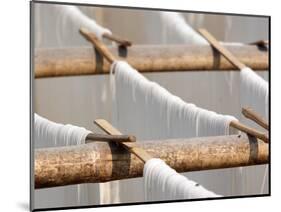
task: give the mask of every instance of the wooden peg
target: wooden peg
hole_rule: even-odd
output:
[[[251,108],[247,107],[248,108],[242,108],[242,114],[247,118],[253,121],[262,127],[267,130],[269,130],[269,126],[265,119],[258,114]]]
[[[262,140],[266,143],[270,142],[269,141],[268,135],[265,133],[260,132],[241,123],[237,121],[231,121],[230,124],[230,126],[241,131],[245,133],[253,136],[258,138]]]
[[[82,35],[89,41],[92,43],[99,53],[105,57],[105,60],[106,58],[111,65],[116,59],[115,57],[102,42],[98,40],[94,33],[92,33],[86,29],[84,28],[80,28],[80,30],[79,30],[81,34]]]
[[[109,135],[101,134],[91,133],[87,135],[86,139],[86,143],[89,143],[94,141],[98,141],[115,142],[117,143],[122,142],[136,142],[136,137],[131,135]]]
[[[269,44],[268,40],[260,40],[253,42],[249,43],[249,45],[255,45],[265,47],[269,45]]]
[[[124,39],[122,39],[114,35],[108,33],[104,33],[102,36],[107,39],[111,41],[113,41],[117,43],[118,44],[120,45],[118,46],[127,47],[132,45],[132,42]]]
[[[148,153],[141,148],[134,142],[120,142],[120,144],[130,152],[135,155],[141,160],[145,163],[147,161],[152,158]],[[122,135],[120,131],[113,127],[110,123],[103,119],[97,119],[93,122],[108,134],[113,135]]]
[[[246,67],[246,65],[245,65],[238,60],[232,53],[225,48],[217,41],[215,37],[210,34],[207,30],[203,29],[198,29],[199,32],[210,44],[211,45],[218,51],[231,63],[236,67],[241,70],[242,69]]]

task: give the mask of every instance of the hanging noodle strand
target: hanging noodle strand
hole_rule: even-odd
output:
[[[202,186],[193,181],[190,180],[178,173],[173,169],[168,166],[162,159],[154,158],[149,160],[145,163],[143,175],[144,176],[145,192],[145,200],[148,201],[174,200],[181,199],[188,199],[209,198],[220,197],[220,196],[206,189]]]

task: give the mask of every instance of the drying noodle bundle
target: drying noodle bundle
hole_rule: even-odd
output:
[[[47,119],[42,117],[35,113],[34,116],[34,141],[35,145],[39,143],[43,143],[45,147],[64,146],[84,144],[87,135],[92,132],[82,127],[78,127],[73,125],[68,124],[66,125],[53,122]],[[84,193],[86,188],[81,185],[77,185],[76,188],[77,202],[80,203],[81,199],[81,195]],[[65,199],[70,195],[68,188],[64,188],[63,193]]]
[[[132,133],[143,139],[179,138],[182,137],[213,136],[229,134],[229,123],[236,119],[231,116],[223,115],[197,107],[196,105],[184,102],[182,99],[170,93],[158,84],[150,81],[143,76],[125,62],[119,61],[113,64],[111,68],[111,72],[115,72],[114,77],[114,81],[112,80],[113,93],[114,113],[113,113],[116,126],[123,131]]]
[[[73,25],[77,28],[77,32],[79,28],[84,27],[95,34],[101,41],[102,39],[102,35],[106,33],[111,34],[112,34],[110,30],[99,25],[92,19],[88,17],[80,11],[78,7],[69,5],[54,5],[54,6],[58,11],[62,13],[65,19],[71,21]]]
[[[145,164],[143,174],[144,178],[145,190],[145,200],[148,201],[174,200],[179,199],[187,199],[210,198],[219,197],[219,195],[207,190],[203,187],[195,182],[188,179],[182,175],[178,173],[173,169],[166,164],[163,160],[155,158],[148,160]]]
[[[269,99],[268,92],[269,87],[267,82],[253,71],[253,70],[245,66],[240,72],[240,101],[241,107],[250,107],[264,118],[268,120],[268,101]],[[240,168],[240,175],[241,179],[243,179],[247,186],[242,186],[242,194],[247,192],[254,187],[257,187],[259,189],[255,192],[263,194],[267,192],[267,187],[266,189],[265,183],[268,177],[268,166],[264,167],[255,167],[254,172],[253,170],[249,171],[243,167]],[[259,170],[263,170],[263,177],[260,181],[260,186],[256,186],[257,181],[253,181],[253,176],[255,179]],[[246,119],[243,120],[247,123],[252,124],[252,122]]]
[[[174,34],[180,37],[182,41],[187,42],[185,43],[190,43],[202,45],[208,45],[208,42],[201,36],[191,27],[187,24],[182,15],[176,12],[160,12],[161,18],[162,18],[162,22],[166,24],[170,31],[174,31],[175,32]]]
[[[44,143],[49,146],[62,146],[73,145],[84,144],[85,142],[86,136],[91,132],[87,130],[84,128],[68,124],[66,125],[61,124],[50,121],[47,119],[42,117],[35,113],[34,118],[34,137],[35,143],[38,142]]]
[[[175,12],[160,12],[160,14],[162,21],[167,27],[169,31],[175,32],[177,32],[172,34],[175,35],[179,37],[183,42],[188,44],[205,45],[209,45],[209,43],[197,32],[186,22],[183,15],[179,13]],[[245,44],[238,42],[230,42],[232,43],[226,42],[220,42],[221,44],[231,46],[241,46]],[[200,17],[199,19],[203,17],[198,16]]]
[[[241,83],[240,87],[241,97],[241,103],[243,107],[248,107],[248,106],[254,109],[257,113],[261,115],[265,118],[268,119],[268,114],[269,110],[268,106],[269,94],[269,89],[268,82],[266,81],[258,75],[251,69],[247,67],[243,69],[242,69],[240,73],[240,79],[241,77],[240,83]]]

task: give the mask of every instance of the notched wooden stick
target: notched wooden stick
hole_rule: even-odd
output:
[[[82,34],[86,39],[92,43],[99,53],[105,57],[105,60],[106,58],[111,65],[116,59],[115,57],[102,42],[98,40],[94,33],[92,33],[88,30],[84,28],[80,28],[79,32],[80,32],[81,36]]]
[[[228,50],[220,44],[218,40],[205,29],[200,29],[198,30],[201,35],[218,51],[231,63],[236,67],[241,70],[242,69],[246,67],[243,63],[242,63]]]
[[[253,136],[258,138],[262,140],[266,143],[270,142],[269,141],[269,139],[267,133],[263,133],[247,126],[237,121],[232,121],[231,123],[230,121],[230,126],[241,131],[245,133]]]
[[[132,42],[128,40],[120,38],[115,35],[107,33],[103,34],[102,36],[105,38],[112,41],[116,42],[119,46],[126,47],[131,46],[132,44]]]
[[[131,153],[137,156],[140,160],[144,162],[144,163],[152,158],[146,151],[139,147],[136,143],[128,142],[120,142],[121,145]],[[93,122],[108,134],[113,135],[121,135],[121,132],[112,126],[110,123],[103,119],[97,119]]]
[[[242,114],[247,118],[253,121],[262,127],[267,130],[269,130],[269,126],[267,122],[263,117],[256,113],[253,109],[249,107],[245,107],[245,109],[243,106],[242,110]]]

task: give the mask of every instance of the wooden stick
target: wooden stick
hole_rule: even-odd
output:
[[[145,163],[147,161],[152,158],[149,154],[148,154],[141,148],[135,143],[129,142],[121,142],[120,144],[124,147],[130,152],[134,154],[141,160]],[[121,135],[121,132],[119,131],[115,128],[109,123],[105,120],[101,119],[96,119],[94,123],[98,126],[108,134],[113,135]]]
[[[118,37],[117,37],[114,35],[108,33],[104,33],[102,36],[107,39],[115,42],[119,44],[119,46],[126,47],[131,46],[132,44],[132,42],[124,39],[122,39]]]
[[[115,142],[117,143],[122,142],[136,142],[136,137],[131,135],[113,135],[97,134],[91,133],[87,135],[86,139],[86,143],[89,143],[94,141],[98,141]]]
[[[122,133],[117,129],[113,127],[110,123],[103,119],[97,119],[93,122],[105,132],[110,135],[122,135]]]
[[[269,44],[268,40],[260,40],[253,42],[249,43],[249,45],[265,46],[269,45]]]
[[[258,114],[251,108],[248,107],[246,108],[243,107],[242,110],[242,114],[247,118],[253,121],[262,127],[267,130],[269,130],[269,126],[266,120]]]
[[[131,178],[142,177],[144,165],[142,161],[137,159],[137,156],[109,142],[94,142],[88,144],[40,149],[35,150],[34,160],[35,188],[43,188],[83,183],[98,183]],[[167,164],[178,172],[185,172],[237,167],[264,164],[269,163],[269,145],[258,139],[248,136],[230,135],[232,136],[220,136],[196,138],[186,138],[163,140],[159,140],[143,141],[138,143],[139,147],[155,157],[164,160]]]
[[[81,34],[82,35],[89,41],[94,45],[98,52],[106,58],[111,65],[115,60],[116,60],[114,56],[102,42],[98,40],[98,38],[92,33],[86,29],[84,28],[80,28],[80,30],[79,30]]]
[[[207,30],[203,29],[200,29],[198,30],[201,35],[217,50],[231,63],[236,67],[241,70],[242,69],[246,67],[243,63],[242,63],[229,51],[220,44]]]
[[[260,132],[241,123],[237,121],[232,121],[231,123],[230,121],[230,126],[243,132],[250,135],[258,138],[262,140],[266,143],[270,142],[269,141],[268,135],[265,133]]]

